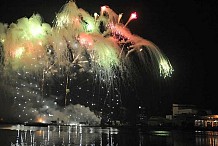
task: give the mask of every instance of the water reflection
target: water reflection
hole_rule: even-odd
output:
[[[139,140],[139,146],[162,146],[160,145],[167,146],[173,146],[173,142],[172,133],[171,131],[143,131],[145,132],[140,132],[139,135],[140,139]]]
[[[136,128],[132,127],[119,128],[107,127],[104,128],[100,127],[72,126],[59,126],[37,127],[26,126],[20,125],[11,126],[0,128],[0,145],[9,146],[7,145],[16,146],[128,146],[126,145],[135,146],[181,146],[185,145],[190,146],[218,146],[218,131],[149,131],[145,129]]]
[[[118,134],[118,129],[110,127],[102,129],[101,127],[93,127],[71,126],[59,126],[37,127],[32,127],[20,125],[9,127],[3,129],[16,130],[16,138],[15,142],[11,142],[11,146],[67,146],[80,145],[78,146],[87,145],[93,145],[100,146],[107,145],[109,146],[114,145],[114,146],[118,145],[116,138],[113,136]]]
[[[196,143],[197,145],[212,146],[218,146],[218,132],[216,131],[196,131]]]

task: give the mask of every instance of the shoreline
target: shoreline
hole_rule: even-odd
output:
[[[78,125],[62,124],[44,123],[18,123],[12,122],[14,123],[8,122],[0,122],[0,130],[2,127],[15,126],[23,126],[32,127],[30,126],[37,127],[41,127],[58,126],[65,127],[70,126],[75,127],[73,126],[88,127],[96,127],[107,128],[111,128],[126,129],[137,129],[141,131],[141,132],[146,131],[172,131],[176,130],[185,131],[218,131],[218,127],[181,127],[165,126],[167,127],[161,126],[156,126],[138,125]]]

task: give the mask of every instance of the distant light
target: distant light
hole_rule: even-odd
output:
[[[37,118],[36,122],[42,123],[46,123],[45,122],[43,119],[44,118],[38,117],[40,118]]]
[[[54,115],[50,114],[48,115],[51,117]]]

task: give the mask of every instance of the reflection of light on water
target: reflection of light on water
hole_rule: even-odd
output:
[[[202,145],[217,146],[218,144],[218,132],[216,131],[195,131],[196,137],[196,144],[198,145]]]
[[[106,144],[107,145],[114,145],[118,144],[116,140],[116,136],[118,135],[119,131],[118,129],[110,127],[105,128],[97,127],[75,126],[59,126],[61,125],[56,126],[50,125],[46,127],[42,127],[20,126],[14,126],[16,127],[15,129],[12,125],[10,128],[17,131],[16,137],[17,138],[13,141],[11,146],[27,146],[50,145],[55,146],[66,145],[70,146],[75,145],[100,145],[102,146]]]
[[[36,132],[37,137],[38,136],[42,136],[42,134],[44,138],[44,135],[42,133],[44,132],[41,130],[37,131]]]
[[[89,128],[90,132],[88,133],[94,133],[94,128]]]
[[[60,124],[58,127],[58,132],[60,138]]]
[[[75,122],[71,122],[70,124],[71,126],[75,126],[79,123]]]
[[[137,131],[133,131],[129,129],[118,129],[110,127],[103,128],[101,127],[72,126],[60,126],[60,138],[59,135],[59,126],[53,126],[51,125],[47,127],[41,127],[19,126],[13,126],[18,127],[17,130],[11,130],[9,129],[8,125],[6,128],[10,130],[5,130],[7,134],[13,131],[14,135],[11,140],[12,144],[11,146],[58,146],[62,145],[69,146],[79,145],[83,146],[87,145],[98,146],[114,146],[141,145],[139,146],[146,145],[173,145],[177,146],[182,145],[214,146],[218,146],[218,131],[187,131],[145,131],[147,130],[141,132]],[[1,146],[5,144],[0,143]],[[36,130],[29,130],[34,129]]]
[[[110,134],[118,134],[119,130],[116,128],[114,128],[110,127]]]
[[[83,127],[79,126],[79,133],[82,133],[82,128]]]
[[[170,132],[168,131],[152,131],[151,134],[158,136],[170,136]]]
[[[102,136],[101,137],[100,136],[101,141],[101,145],[103,145],[103,138],[102,137],[104,134],[106,137],[106,143],[109,145],[114,145],[114,135],[117,135],[119,131],[117,128],[109,127],[105,128],[107,129],[101,129]]]
[[[71,142],[71,126],[69,126],[68,129],[68,144],[72,143]]]
[[[14,145],[11,141],[11,146],[27,146],[28,144],[28,140],[29,142],[29,144],[32,146],[36,146],[35,143],[35,135],[30,129],[29,131],[29,135],[30,139],[28,139],[28,132],[27,130],[23,131],[24,130],[17,129],[17,134],[15,143]],[[18,125],[17,127],[19,127]]]

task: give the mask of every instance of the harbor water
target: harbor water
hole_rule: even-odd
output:
[[[0,146],[218,146],[218,131],[202,131],[184,130],[156,131],[148,130],[138,127],[98,127],[73,125],[69,126],[47,126],[43,127],[35,126],[13,125],[2,125],[0,128]]]

